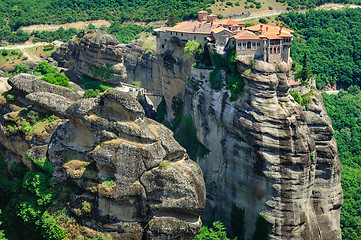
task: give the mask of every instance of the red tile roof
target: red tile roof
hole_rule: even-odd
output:
[[[294,31],[291,30],[284,27],[271,25],[267,24],[256,24],[256,25],[249,27],[245,28],[253,32],[259,32],[261,33],[260,37],[263,37],[269,39],[281,39],[284,37],[293,37],[293,35]]]
[[[217,28],[219,26],[212,25],[209,23],[202,23],[198,21],[192,21],[194,22],[189,21],[185,21],[177,24],[173,27],[166,29],[167,31],[182,32],[191,33],[195,33],[210,34],[212,30]]]
[[[220,19],[222,20],[218,20],[213,23],[216,25],[227,25],[225,26],[234,25],[245,25],[245,23],[236,21],[229,19]]]
[[[254,33],[250,31],[246,30],[244,30],[240,32],[235,35],[234,38],[238,40],[244,39],[253,40],[260,40],[260,37],[259,37]]]
[[[302,84],[299,82],[297,82],[292,79],[289,81],[290,86],[296,86]]]

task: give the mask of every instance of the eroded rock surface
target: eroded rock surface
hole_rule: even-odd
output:
[[[201,221],[199,217],[205,205],[205,188],[201,170],[197,164],[190,159],[183,148],[173,139],[171,131],[162,125],[150,119],[144,117],[144,111],[138,102],[129,95],[116,89],[110,89],[97,98],[81,100],[68,108],[69,121],[57,128],[50,141],[47,154],[50,161],[55,167],[55,174],[59,183],[67,180],[74,183],[79,191],[70,196],[70,209],[87,226],[99,231],[111,233],[115,239],[192,239],[198,232],[201,226]],[[86,200],[92,207],[90,212],[85,212],[82,205]]]
[[[43,77],[24,73],[20,74],[8,79],[8,83],[13,89],[21,92],[25,94],[45,92],[54,94],[59,95],[63,97],[72,101],[77,101],[82,97],[70,89],[65,87],[59,86],[45,82],[46,81],[39,80]]]
[[[114,35],[107,34],[105,31],[97,30],[89,30],[87,31],[83,31],[60,47],[52,54],[52,59],[57,61],[59,67],[64,67],[75,70],[79,75],[83,74],[96,79],[102,81],[114,84],[118,84],[126,78],[126,72],[123,61],[122,49]]]
[[[261,212],[270,224],[270,239],[341,239],[340,223],[339,221],[342,202],[342,191],[340,182],[341,166],[331,123],[324,108],[321,96],[315,88],[311,104],[307,108],[296,103],[290,95],[289,79],[291,63],[283,63],[277,66],[264,62],[257,62],[251,67],[245,59],[239,58],[238,67],[246,84],[243,92],[238,100],[234,102],[229,101],[230,92],[225,89],[218,91],[210,90],[208,77],[210,71],[194,69],[191,76],[192,86],[188,85],[185,96],[185,113],[193,118],[197,131],[198,140],[210,150],[209,154],[197,161],[203,170],[207,189],[208,216],[212,215],[226,223],[231,229],[232,206],[245,209],[245,226],[233,225],[239,228],[244,227],[246,239],[251,238],[255,230],[255,222]]]

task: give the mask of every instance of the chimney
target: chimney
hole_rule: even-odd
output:
[[[208,22],[212,22],[216,20],[217,16],[218,15],[212,14],[208,16]]]
[[[199,13],[198,11],[198,21],[202,21],[207,20],[207,16],[208,12],[204,11],[200,11]]]
[[[266,28],[266,32],[268,32],[268,25]]]
[[[266,21],[266,25],[267,24],[270,22]]]
[[[279,23],[276,23],[277,28],[279,25]]]
[[[282,24],[280,25],[279,34],[281,34],[283,26]]]
[[[213,22],[211,22],[211,28],[213,26]]]

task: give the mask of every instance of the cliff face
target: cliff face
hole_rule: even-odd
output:
[[[154,239],[192,239],[199,231],[202,224],[200,217],[205,205],[205,187],[202,172],[198,165],[189,158],[184,148],[177,143],[172,136],[172,132],[163,125],[145,117],[145,112],[137,100],[117,88],[109,89],[97,98],[83,99],[68,89],[43,82],[30,75],[20,75],[8,80],[16,99],[11,105],[6,99],[0,98],[0,110],[3,115],[0,119],[0,145],[19,156],[23,156],[23,160],[28,167],[32,168],[32,163],[26,160],[25,153],[36,159],[47,157],[54,167],[54,188],[71,188],[68,192],[62,192],[58,201],[65,205],[81,226],[97,233],[107,232],[115,239],[133,240]],[[59,116],[63,119],[52,118],[51,122],[38,123],[30,130],[25,130],[25,121],[30,121],[37,111],[47,114],[51,113]],[[29,112],[25,116],[24,109]],[[21,109],[18,104],[26,107]]]
[[[113,84],[118,84],[126,78],[126,72],[123,61],[122,52],[119,42],[114,35],[107,34],[105,31],[96,30],[98,31],[85,31],[78,34],[56,50],[52,55],[52,58],[57,61],[59,67],[63,67],[73,69],[75,69],[76,73],[80,75],[84,75],[106,82]]]
[[[289,93],[289,75],[291,63],[275,66],[258,60],[252,68],[246,59],[238,59],[238,68],[246,84],[240,98],[234,102],[229,102],[229,91],[224,90],[218,91],[210,90],[208,78],[209,71],[193,69],[190,79],[193,87],[187,85],[185,96],[185,113],[193,118],[197,131],[198,140],[211,152],[197,161],[204,173],[207,190],[207,213],[235,228],[245,228],[245,235],[247,239],[251,237],[255,229],[255,221],[261,212],[271,225],[270,239],[341,239],[339,220],[341,206],[343,197],[340,182],[341,166],[337,153],[336,141],[333,137],[333,129],[322,102],[322,97],[315,88],[308,110],[295,102]],[[244,226],[240,226],[231,220],[233,206],[244,209],[246,222]]]
[[[176,109],[171,108],[178,99],[178,97],[183,94],[191,69],[192,61],[184,60],[184,55],[183,48],[175,46],[173,52],[165,52],[164,54],[158,55],[151,51],[146,51],[141,47],[143,43],[140,41],[135,41],[123,46],[123,51],[124,63],[127,73],[127,79],[124,81],[131,83],[134,81],[140,81],[144,88],[151,92],[159,92],[163,94],[169,110],[169,117],[173,118]]]

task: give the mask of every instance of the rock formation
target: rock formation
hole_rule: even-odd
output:
[[[143,41],[134,41],[126,45],[118,43],[114,36],[97,31],[94,33],[85,34],[82,38],[82,34],[75,38],[75,37],[57,49],[52,55],[52,59],[57,61],[59,67],[74,68],[77,73],[92,77],[99,80],[115,84],[121,81],[132,84],[135,81],[140,81],[142,87],[151,92],[162,93],[168,106],[172,106],[173,98],[179,94],[183,94],[190,71],[192,63],[191,61],[185,61],[183,58],[184,53],[182,47],[176,47],[174,52],[167,52],[161,55],[157,55],[151,50],[147,50],[143,48]],[[119,74],[110,75],[105,69],[104,64],[107,66],[115,66]],[[169,108],[169,117],[173,119],[174,109]],[[152,102],[160,102],[153,99]],[[96,69],[95,74],[92,69]]]
[[[57,49],[52,55],[52,59],[57,61],[59,67],[64,67],[75,70],[77,74],[89,76],[98,80],[114,84],[118,84],[126,78],[126,72],[123,61],[122,52],[119,42],[114,35],[107,34],[105,31],[95,30],[90,30],[82,32]]]
[[[28,153],[35,158],[47,157],[54,167],[55,184],[59,186],[66,184],[72,185],[72,192],[65,198],[69,211],[76,216],[81,225],[99,232],[107,232],[115,239],[192,239],[199,231],[202,224],[200,217],[205,205],[205,187],[202,172],[198,165],[189,158],[185,150],[174,140],[172,132],[163,125],[145,117],[145,113],[142,107],[132,96],[117,89],[109,89],[99,97],[73,101],[67,97],[55,94],[48,88],[34,87],[39,79],[28,80],[23,82],[30,90],[25,93],[27,101],[33,103],[39,110],[57,114],[66,119],[58,122],[56,130],[49,131],[43,139],[29,140],[27,135],[17,137],[26,145],[21,152],[15,150],[12,137],[4,133],[4,128],[0,123],[0,145],[22,156],[32,146]],[[26,90],[21,88],[18,79],[14,78],[9,81],[21,98]],[[14,120],[18,112],[8,112],[1,121],[6,124]],[[36,91],[36,89],[49,90],[49,92]]]
[[[187,86],[185,97],[185,113],[193,118],[199,141],[210,150],[210,153],[197,161],[203,170],[207,189],[208,214],[227,223],[229,227],[244,228],[246,239],[251,238],[255,229],[255,222],[261,212],[270,224],[270,239],[342,239],[339,222],[342,199],[342,191],[340,182],[341,166],[337,153],[336,141],[333,137],[333,129],[322,102],[322,97],[315,88],[314,95],[308,109],[295,102],[289,93],[289,80],[291,63],[282,63],[276,66],[265,62],[257,61],[252,68],[249,61],[239,58],[238,68],[246,84],[243,92],[238,100],[234,102],[229,101],[230,92],[226,90],[215,91],[210,88],[208,78],[210,71],[193,69],[190,79],[192,84]],[[238,226],[231,220],[232,205],[245,210],[245,226]]]

